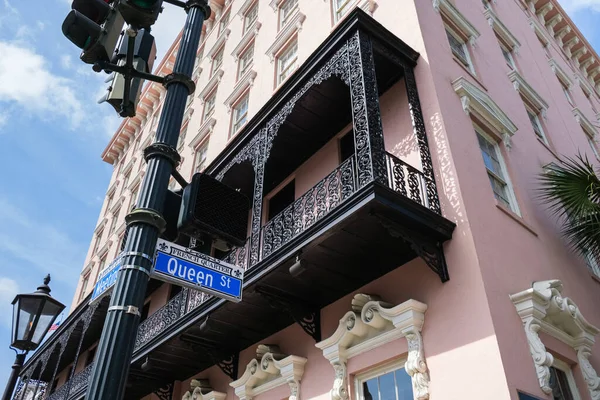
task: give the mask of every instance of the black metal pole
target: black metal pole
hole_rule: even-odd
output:
[[[14,392],[15,386],[18,380],[19,374],[24,363],[26,355],[26,353],[18,353],[12,366],[12,371],[3,395],[2,400],[11,400],[13,392]]]
[[[206,0],[191,0],[186,3],[187,16],[171,79],[165,79],[167,91],[162,114],[159,122],[156,142],[144,150],[147,168],[137,206],[126,218],[128,229],[128,236],[123,254],[122,265],[112,295],[99,344],[90,382],[85,396],[86,400],[118,400],[123,398],[140,318],[140,311],[143,304],[157,240],[165,224],[162,214],[169,178],[179,159],[176,148],[186,103],[190,91],[189,78],[192,74],[203,22],[210,11]]]

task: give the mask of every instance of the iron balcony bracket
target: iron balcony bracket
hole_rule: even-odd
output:
[[[281,309],[288,313],[293,319],[297,323],[301,326],[303,330],[317,342],[321,342],[321,327],[320,308],[315,306],[307,305],[305,300],[292,296],[277,289],[265,286],[258,286],[255,291],[264,297],[268,301],[270,306],[276,309]]]
[[[239,351],[231,349],[220,347],[215,343],[186,335],[182,335],[180,338],[182,342],[195,352],[199,351],[200,349],[208,354],[212,362],[220,368],[222,372],[234,381],[238,379]]]

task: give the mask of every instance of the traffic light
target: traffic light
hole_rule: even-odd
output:
[[[127,23],[135,27],[142,28],[148,28],[156,22],[158,15],[162,10],[162,6],[163,0],[121,0],[119,4],[119,10]]]
[[[142,79],[138,78],[132,78],[129,94],[129,107],[121,115],[121,107],[125,93],[125,76],[113,71],[106,81],[110,83],[107,94],[98,101],[98,103],[109,102],[121,116],[135,116],[136,105],[140,95],[142,87]],[[139,30],[135,39],[133,65],[134,69],[141,72],[151,72],[156,54],[156,48],[153,36],[148,32],[144,30]],[[119,51],[116,55],[117,65],[124,66],[128,47],[128,41],[126,36],[121,44]]]
[[[63,23],[62,28],[63,34],[78,47],[82,49],[81,60],[89,64],[93,64],[99,61],[109,61],[112,57],[124,24],[124,19],[115,7],[118,0],[74,0],[72,3],[72,9],[67,16]]]
[[[247,237],[247,228],[249,216],[250,202],[247,196],[206,174],[198,173],[193,176],[190,183],[184,188],[178,224],[179,232],[197,239],[205,240],[207,234],[214,239],[220,239],[232,245],[240,246],[244,244]]]

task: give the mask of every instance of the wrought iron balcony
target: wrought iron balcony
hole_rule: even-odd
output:
[[[93,366],[93,362],[77,374],[74,374],[72,378],[51,394],[48,398],[48,400],[67,400],[75,398],[81,396],[87,387],[88,383],[90,379]]]

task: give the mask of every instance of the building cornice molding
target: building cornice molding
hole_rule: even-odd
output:
[[[216,123],[216,119],[211,117],[204,121],[195,137],[192,140],[189,145],[190,148],[193,149],[197,148],[204,140],[207,136],[211,134],[213,130]]]
[[[227,111],[230,112],[233,105],[239,98],[243,93],[253,86],[254,80],[258,73],[253,69],[249,69],[244,75],[238,82],[235,86],[231,94],[227,98],[224,103],[227,107]]]
[[[433,0],[433,6],[435,10],[443,15],[448,19],[460,30],[463,35],[467,37],[470,44],[474,47],[476,40],[480,35],[476,28],[467,20],[449,0]]]
[[[568,75],[558,64],[555,60],[551,58],[548,62],[552,70],[558,78],[560,80],[570,89],[572,86],[572,82]]]
[[[277,346],[267,345],[259,345],[257,349],[257,357],[249,362],[246,367],[244,374],[237,380],[229,384],[234,388],[236,396],[241,400],[250,400],[256,396],[278,387],[288,384],[290,388],[290,400],[300,400],[300,382],[304,373],[304,369],[307,359],[302,357],[291,355],[288,356],[282,353]]]
[[[243,22],[246,13],[254,4],[258,2],[258,0],[246,0],[241,6],[237,14]]]
[[[530,17],[529,20],[529,24],[531,28],[535,33],[538,38],[543,44],[544,46],[548,46],[550,42],[550,40],[547,35],[546,30],[541,27],[538,19],[534,17]]]
[[[269,57],[271,62],[275,62],[274,61],[277,55],[281,50],[286,43],[291,39],[291,37],[301,31],[304,22],[306,18],[305,14],[304,14],[298,10],[286,25],[280,30],[276,36],[274,41],[271,46],[267,49],[266,53]]]
[[[547,350],[539,335],[539,331],[545,333],[566,344],[575,350],[581,369],[592,399],[600,399],[600,379],[589,361],[591,349],[600,330],[587,321],[575,303],[570,298],[562,296],[563,284],[560,280],[535,281],[531,288],[509,296],[522,320],[529,346],[536,370],[540,387],[547,394],[553,393],[550,384],[550,368],[553,364],[555,358]]]
[[[199,92],[198,97],[203,103],[205,98],[205,97],[213,91],[221,80],[222,76],[223,76],[224,72],[221,68],[218,71],[214,73],[200,93]]]
[[[255,21],[251,29],[246,32],[238,44],[234,49],[231,54],[236,62],[237,62],[241,53],[245,50],[252,40],[254,40],[258,33],[262,25],[259,21]]]
[[[594,138],[598,134],[598,130],[587,117],[583,114],[579,108],[573,108],[572,111],[576,121],[580,124],[583,129],[590,137]]]
[[[494,32],[499,36],[506,45],[510,46],[510,50],[514,51],[517,54],[521,45],[517,38],[515,37],[501,21],[491,8],[485,8],[484,15],[488,21],[489,25],[493,28]]]
[[[424,322],[424,314],[427,309],[427,305],[412,299],[395,306],[386,303],[374,296],[363,294],[356,294],[352,301],[352,310],[346,313],[339,322],[338,328],[330,337],[316,344],[317,348],[321,349],[325,358],[330,362],[335,371],[335,378],[331,392],[331,400],[348,400],[348,382],[347,361],[351,358],[403,337],[407,338],[409,351],[405,369],[412,380],[415,399],[421,400],[429,399],[429,378],[427,365],[425,361],[421,332]]]
[[[545,119],[547,115],[548,103],[534,90],[516,70],[512,70],[514,71],[509,72],[508,76],[512,83],[516,91],[519,92],[522,97],[534,108],[536,112],[541,113]]]
[[[104,217],[100,223],[98,224],[94,230],[94,234],[96,234],[100,231],[103,230],[107,223],[108,219],[107,217]],[[98,239],[100,239],[99,237]]]
[[[493,101],[489,95],[478,88],[463,77],[460,77],[452,82],[453,89],[460,98],[464,112],[469,115],[474,112],[487,123],[491,125],[496,131],[497,136],[510,146],[510,137],[517,131],[517,127],[497,104]]]
[[[207,54],[206,57],[210,58],[208,59],[213,59],[217,52],[223,47],[231,32],[229,28],[226,28],[217,39],[215,43],[211,48]]]

